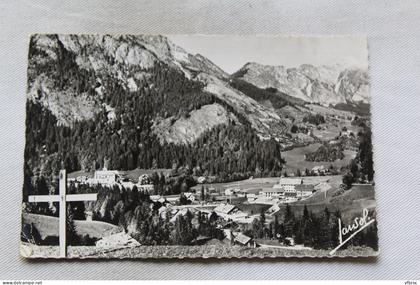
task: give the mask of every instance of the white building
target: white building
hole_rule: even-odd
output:
[[[261,196],[267,198],[279,198],[284,196],[285,191],[283,187],[278,187],[274,188],[275,187],[271,188],[265,188],[261,190],[260,195]]]
[[[281,187],[284,189],[285,193],[291,193],[296,192],[296,187],[297,185],[301,185],[303,182],[304,181],[300,178],[289,178],[281,177],[279,184],[273,186],[273,188],[276,187]]]
[[[138,191],[143,192],[153,193],[154,189],[154,185],[152,184],[136,184]]]
[[[93,183],[96,184],[107,184],[111,185],[117,182],[117,177],[118,179],[119,172],[115,170],[98,170],[94,172]]]

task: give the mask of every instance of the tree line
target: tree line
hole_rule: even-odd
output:
[[[245,233],[257,239],[275,239],[284,244],[289,244],[292,237],[296,244],[303,244],[304,246],[316,249],[332,249],[339,245],[339,230],[338,219],[342,219],[339,209],[332,214],[326,206],[322,213],[316,214],[308,210],[307,206],[305,205],[301,216],[296,216],[288,203],[283,211],[283,220],[279,221],[279,215],[276,215],[273,221],[267,224],[264,213],[262,212],[259,219],[255,219],[252,224],[252,228]],[[377,226],[376,221],[373,225],[360,232],[341,248],[346,249],[349,245],[358,246],[368,246],[378,251],[378,245]],[[346,226],[342,221],[342,229]],[[370,216],[375,215],[372,212]],[[349,236],[343,236],[344,239]]]
[[[359,141],[360,141],[357,153],[355,159],[351,160],[348,166],[347,172],[343,177],[343,182],[346,187],[350,188],[353,183],[372,183],[374,178],[373,158],[373,154],[371,134],[371,129],[366,126],[358,134]]]

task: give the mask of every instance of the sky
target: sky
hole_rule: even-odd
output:
[[[368,63],[367,38],[362,36],[326,36],[322,37],[288,36],[241,36],[229,35],[225,36],[191,35],[168,35],[168,38],[174,43],[192,54],[198,53],[206,57],[224,70],[229,73],[234,73],[244,65],[249,62],[255,62],[268,65],[282,65],[286,67],[297,67],[302,64],[323,65],[341,64],[350,67],[358,67],[367,69]]]

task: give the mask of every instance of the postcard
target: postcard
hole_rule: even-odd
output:
[[[367,40],[364,36],[184,35],[114,35],[36,34],[29,38],[26,105],[26,143],[24,155],[24,175],[20,255],[29,258],[218,258],[291,257],[366,257],[378,255],[378,244],[370,106],[371,102]]]

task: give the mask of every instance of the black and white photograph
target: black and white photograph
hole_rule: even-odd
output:
[[[370,257],[379,255],[378,227],[373,156],[368,41],[365,36],[208,35],[48,34],[32,34],[29,40],[27,73],[25,138],[20,253],[25,258],[186,258]]]

